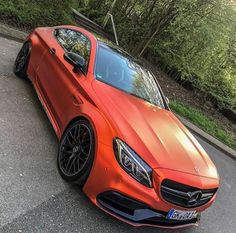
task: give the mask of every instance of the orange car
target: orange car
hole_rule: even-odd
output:
[[[218,173],[214,165],[206,153],[194,137],[180,122],[170,110],[166,99],[154,75],[137,60],[117,46],[105,39],[100,38],[84,29],[73,26],[60,26],[56,27],[37,28],[28,37],[16,59],[14,69],[15,74],[20,77],[29,77],[60,141],[58,153],[58,168],[61,175],[66,181],[81,185],[84,192],[96,206],[117,218],[135,226],[147,225],[171,228],[175,228],[196,225],[200,218],[200,213],[211,205],[215,199],[219,183]]]

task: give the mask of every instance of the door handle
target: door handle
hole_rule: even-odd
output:
[[[55,48],[51,48],[50,50],[50,54],[53,55],[57,54],[56,53],[56,52]]]
[[[77,106],[83,103],[82,99],[80,98],[78,94],[74,94],[72,96],[73,100],[73,104],[76,106]]]

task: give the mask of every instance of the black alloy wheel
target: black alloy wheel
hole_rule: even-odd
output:
[[[14,65],[14,70],[15,75],[21,78],[23,78],[27,77],[27,71],[30,55],[31,49],[31,45],[28,41],[24,43],[16,58]]]
[[[60,142],[58,154],[58,166],[59,172],[63,179],[67,181],[72,183],[76,183],[82,186],[86,181],[88,177],[93,164],[95,147],[95,143],[93,130],[91,126],[88,121],[84,120],[78,120],[69,126],[63,135]]]

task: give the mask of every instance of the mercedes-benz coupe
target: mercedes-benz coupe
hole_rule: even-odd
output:
[[[93,203],[103,210],[119,219],[135,226],[147,225],[171,228],[185,227],[197,224],[200,218],[200,213],[207,208],[214,202],[219,184],[219,179],[217,171],[213,163],[199,143],[171,111],[168,106],[168,102],[161,89],[156,78],[151,71],[144,67],[142,63],[108,40],[94,34],[82,28],[74,26],[58,26],[54,27],[37,28],[28,36],[15,61],[14,70],[15,74],[20,77],[28,77],[32,83],[54,129],[59,141],[57,165],[62,178],[69,182],[79,184],[85,193]]]

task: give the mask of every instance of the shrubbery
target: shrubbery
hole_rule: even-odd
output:
[[[204,96],[211,99],[218,108],[228,108],[236,112],[236,3],[232,0],[151,0],[147,1],[139,0],[117,0],[113,13],[118,32],[120,44],[134,54],[138,56],[146,44],[152,36],[153,38],[142,55],[152,63],[158,64],[166,71],[170,73],[172,77],[192,82],[202,93],[206,93]],[[38,26],[73,23],[70,7],[74,7],[93,20],[101,24],[105,15],[109,9],[113,0],[39,0],[0,0],[0,18],[15,24],[32,28]]]
[[[122,45],[136,55],[140,53],[151,36],[154,37],[143,54],[150,62],[158,64],[166,71],[171,71],[173,77],[179,79],[189,81],[201,91],[206,94],[205,97],[213,101],[218,108],[230,108],[236,112],[236,2],[229,0],[211,0],[207,1],[199,0],[152,0],[148,1],[134,0],[129,1],[123,0],[117,0],[113,13],[118,31],[118,35]],[[101,23],[113,0],[90,0],[84,2],[82,12],[99,23]]]
[[[39,26],[43,26],[47,25],[49,26],[63,24],[73,23],[73,20],[71,16],[71,12],[70,7],[74,5],[79,6],[75,3],[79,1],[69,0],[64,1],[62,0],[10,0],[4,1],[6,0],[0,0],[0,19],[6,20],[20,26],[23,26],[29,28],[33,28]]]

